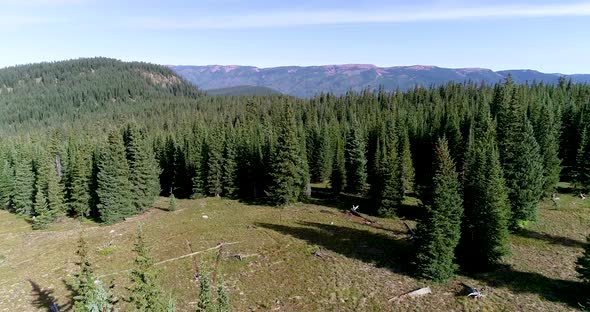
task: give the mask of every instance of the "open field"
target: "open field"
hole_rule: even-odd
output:
[[[204,263],[213,268],[219,255],[217,282],[223,282],[229,291],[232,303],[236,311],[395,311],[400,310],[423,311],[565,311],[579,309],[578,299],[584,291],[576,276],[574,263],[589,231],[590,215],[590,200],[584,200],[562,193],[559,207],[555,209],[550,201],[541,203],[538,223],[531,225],[526,231],[511,237],[512,255],[505,260],[506,266],[495,272],[468,277],[460,275],[445,284],[434,284],[412,278],[409,271],[408,259],[411,254],[411,243],[400,220],[375,218],[385,229],[374,228],[336,208],[311,204],[300,204],[280,209],[220,199],[178,200],[178,211],[167,212],[168,200],[161,197],[154,210],[113,226],[99,226],[91,222],[67,220],[54,225],[47,231],[32,231],[28,222],[4,211],[0,211],[0,311],[43,311],[53,299],[68,311],[68,290],[65,282],[75,269],[76,242],[81,232],[88,239],[96,273],[105,281],[113,281],[119,294],[123,293],[127,277],[125,270],[129,269],[134,256],[131,250],[137,225],[141,222],[153,255],[160,261],[190,254],[189,241],[193,251],[205,250],[223,242],[234,244],[195,255],[159,264],[163,285],[177,298],[179,311],[193,311],[199,292],[193,280],[194,266]],[[472,300],[462,296],[460,282],[486,289],[486,296],[480,300]],[[432,286],[433,294],[420,298],[399,300],[396,296],[426,285]],[[318,250],[321,257],[312,255]],[[240,261],[234,255],[243,255]]]

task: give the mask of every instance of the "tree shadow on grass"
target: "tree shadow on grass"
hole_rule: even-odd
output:
[[[29,279],[28,281],[31,285],[32,289],[32,293],[33,299],[31,303],[37,308],[41,309],[45,309],[47,311],[52,311],[51,308],[53,304],[57,302],[56,298],[53,296],[54,290],[48,289],[43,289],[40,285]],[[62,307],[57,307],[62,311]]]
[[[583,248],[586,244],[582,241],[577,240],[565,237],[552,235],[551,234],[535,232],[528,229],[523,229],[515,233],[515,234],[522,237],[535,239],[545,241],[551,244],[557,245],[561,245],[566,247],[570,247]]]
[[[410,274],[410,263],[413,253],[412,251],[413,247],[411,242],[402,238],[397,238],[390,234],[380,233],[347,227],[311,222],[302,222],[297,226],[292,226],[264,223],[256,223],[257,226],[265,228],[297,238],[350,258],[358,259],[364,262],[375,264],[378,267],[384,267],[398,273]]]
[[[526,293],[537,294],[547,301],[564,303],[574,308],[580,308],[582,303],[586,302],[590,288],[581,282],[557,279],[550,278],[535,272],[527,272],[517,271],[507,265],[500,267],[494,271],[489,273],[474,274],[470,277],[484,282],[491,287],[499,287],[506,288],[515,293]]]

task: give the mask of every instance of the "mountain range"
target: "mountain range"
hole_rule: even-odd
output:
[[[472,81],[477,82],[495,83],[504,79],[510,74],[516,83],[532,83],[533,81],[554,84],[562,77],[581,83],[590,83],[590,74],[565,75],[557,73],[544,73],[533,70],[512,70],[494,71],[483,68],[446,68],[420,65],[387,67],[378,67],[374,65],[360,64],[347,64],[343,65],[304,66],[289,66],[266,68],[233,65],[183,66],[168,65],[181,76],[204,90],[232,88],[231,95],[238,95],[240,90],[251,92],[251,87],[265,87],[284,94],[301,97],[309,97],[322,92],[331,92],[337,94],[342,94],[349,90],[361,90],[367,87],[377,87],[382,86],[387,90],[404,90],[417,86],[423,86],[440,85],[451,81],[458,82]],[[225,93],[216,90],[214,94],[221,95]]]

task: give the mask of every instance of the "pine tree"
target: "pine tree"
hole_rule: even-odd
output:
[[[584,252],[578,259],[576,263],[577,266],[576,269],[582,280],[587,283],[590,284],[590,236],[587,237],[587,242],[584,247]]]
[[[102,152],[98,166],[99,166],[97,195],[99,200],[97,207],[100,214],[101,221],[108,224],[120,221],[134,214],[136,210],[133,206],[131,200],[131,186],[129,180],[129,170],[126,158],[125,150],[120,133],[116,129],[109,134],[108,145]]]
[[[509,199],[511,206],[512,214],[510,226],[514,229],[522,228],[529,221],[534,221],[537,219],[538,203],[543,191],[543,165],[539,147],[534,137],[532,125],[525,119],[524,129],[518,144],[514,145],[513,154],[515,158],[511,160],[507,163],[505,176],[507,186],[509,190]]]
[[[0,160],[0,209],[10,209],[14,190],[14,172],[13,168],[8,159],[2,157]]]
[[[381,192],[379,196],[378,210],[379,214],[386,216],[392,216],[396,214],[396,209],[400,206],[404,196],[403,171],[403,160],[399,160],[403,153],[399,152],[399,146],[395,133],[389,133],[387,136],[387,140],[383,147],[384,153],[381,158],[381,169],[381,182],[382,180]]]
[[[177,202],[176,198],[173,193],[170,195],[169,202],[169,211],[175,211],[177,208]]]
[[[458,261],[466,271],[484,271],[490,269],[505,255],[509,252],[508,237],[509,208],[507,192],[499,159],[499,155],[496,145],[493,125],[487,113],[483,110],[478,117],[475,127],[470,136],[466,158],[464,182],[464,215],[461,228],[461,237],[457,252]]]
[[[345,153],[346,186],[345,190],[350,193],[356,194],[360,194],[364,193],[366,186],[367,175],[365,151],[365,143],[360,132],[357,128],[357,126],[352,126],[346,138]]]
[[[299,199],[304,187],[301,183],[303,178],[301,174],[301,165],[304,159],[301,159],[301,145],[297,135],[297,129],[291,106],[287,106],[284,112],[280,118],[280,122],[278,128],[278,136],[277,145],[272,156],[271,171],[272,182],[268,193],[273,204],[278,206],[293,203]]]
[[[141,224],[138,228],[133,251],[137,254],[130,275],[131,286],[129,288],[130,295],[126,300],[134,307],[136,311],[159,312],[168,312],[172,307],[169,299],[164,295],[159,283],[158,272],[154,266],[155,260],[151,257],[149,249],[146,245],[143,234],[144,233]]]
[[[217,293],[217,312],[231,312],[231,307],[229,298],[227,293],[225,289],[221,284],[218,288]]]
[[[460,190],[460,185],[456,168],[451,156],[446,139],[439,139],[435,152],[436,156],[435,163],[435,174],[433,180],[433,192],[432,205],[426,207],[426,214],[418,225],[417,232],[418,241],[417,264],[418,275],[425,278],[440,281],[446,280],[452,276],[455,270],[455,250],[459,242],[461,231],[461,220],[463,212],[462,201]]]
[[[47,201],[48,207],[54,217],[58,218],[66,215],[67,210],[64,204],[64,191],[63,186],[57,173],[56,168],[52,160],[48,160],[47,169]]]
[[[236,197],[238,193],[237,182],[238,167],[236,162],[237,152],[237,146],[235,134],[233,131],[227,132],[226,138],[224,142],[223,161],[223,173],[222,180],[223,192],[224,196],[231,198]]]
[[[131,185],[132,203],[138,212],[142,212],[148,209],[154,202],[160,192],[159,176],[160,172],[159,166],[154,156],[154,152],[145,138],[137,126],[132,125],[128,125],[125,132],[124,139],[126,148],[126,152],[129,168],[129,180]]]
[[[540,117],[537,123],[536,132],[537,136],[543,163],[543,173],[544,177],[543,186],[543,190],[546,196],[552,194],[555,190],[559,181],[561,169],[561,161],[559,157],[559,142],[561,127],[559,108],[553,109],[547,104],[544,104],[541,108]]]
[[[14,193],[12,197],[15,211],[18,214],[26,216],[33,216],[33,201],[35,186],[35,178],[31,161],[25,153],[20,153],[17,157],[15,168],[15,172]]]
[[[342,140],[338,137],[335,144],[336,148],[334,154],[334,159],[332,163],[332,171],[330,177],[330,186],[332,191],[335,195],[339,195],[345,187],[346,183],[345,161],[344,158],[344,150]]]
[[[207,183],[208,193],[213,196],[220,197],[223,190],[223,162],[224,140],[223,133],[219,125],[208,138],[206,143],[207,157],[207,161],[206,165],[207,171],[207,175],[206,179]]]
[[[528,221],[536,221],[538,202],[542,194],[543,182],[543,164],[538,143],[535,138],[533,128],[524,113],[520,89],[513,88],[509,101],[504,101],[498,111],[498,145],[500,149],[500,154],[506,185],[509,191],[509,199],[511,210],[511,216],[510,227],[515,230],[525,226]]]
[[[572,175],[573,175],[574,187],[577,189],[581,189],[585,188],[587,174],[590,167],[587,167],[587,162],[586,153],[588,144],[587,133],[587,128],[583,128],[581,132],[580,138],[580,142],[576,152],[576,156],[574,168]]]
[[[399,122],[398,124],[398,147],[397,147],[399,166],[400,166],[402,182],[403,194],[411,193],[414,189],[414,179],[415,173],[411,154],[409,137],[407,128]]]
[[[199,289],[200,287],[199,299],[196,311],[199,312],[215,312],[215,305],[212,299],[212,295],[211,282],[209,276],[208,270],[201,266],[201,270],[199,278]]]
[[[35,229],[45,229],[48,225],[54,221],[55,215],[53,211],[49,209],[46,197],[44,191],[43,186],[37,183],[36,188],[36,192],[34,204],[35,217],[34,218],[32,228]]]
[[[68,175],[68,203],[70,211],[76,216],[80,218],[90,216],[90,199],[89,180],[91,172],[90,163],[89,159],[86,158],[83,151],[71,149],[70,154],[70,169]]]
[[[79,268],[78,272],[74,273],[74,279],[71,285],[73,290],[73,307],[75,312],[108,312],[113,311],[114,302],[111,295],[109,293],[103,286],[101,282],[94,277],[93,269],[88,254],[88,250],[87,243],[81,235],[78,242],[78,249],[76,253],[80,258],[80,260],[77,264]]]

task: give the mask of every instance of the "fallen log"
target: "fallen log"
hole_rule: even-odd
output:
[[[407,230],[408,235],[412,236],[411,237],[411,239],[416,239],[417,237],[417,236],[414,230],[412,230],[410,226],[404,221],[403,223]]]
[[[389,302],[394,301],[392,300],[396,299],[400,300],[408,297],[413,298],[424,296],[432,293],[432,292],[431,288],[427,286],[427,287],[420,288],[403,294],[393,298],[389,299]]]
[[[158,265],[185,258],[211,251],[219,249],[223,247],[224,246],[236,244],[241,243],[238,241],[236,242],[220,243],[217,245],[213,247],[207,249],[194,252],[177,257],[169,259],[164,260],[159,262],[156,262],[155,265]],[[99,276],[96,278],[101,278],[105,277],[119,274],[127,272],[128,272],[132,269],[126,269],[128,270],[124,270],[111,273]]]

